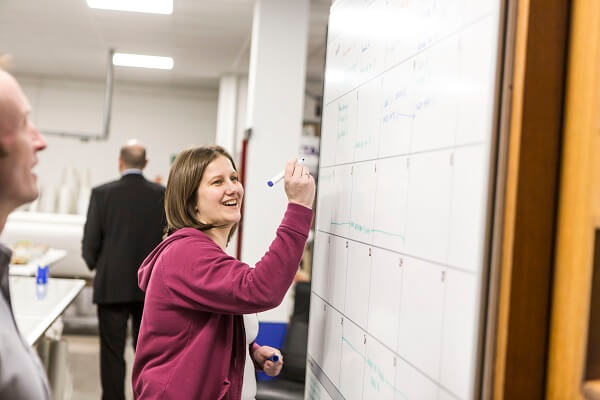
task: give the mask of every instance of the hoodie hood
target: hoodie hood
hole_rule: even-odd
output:
[[[175,241],[189,237],[206,236],[203,232],[193,228],[183,228],[176,231],[161,242],[157,246],[145,259],[138,270],[138,285],[142,291],[146,292],[152,272],[158,260],[164,251]]]

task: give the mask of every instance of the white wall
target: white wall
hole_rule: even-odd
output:
[[[236,123],[236,112],[238,100],[238,76],[231,74],[220,77],[219,84],[219,90],[217,116],[216,137],[216,144],[226,149],[230,154],[235,155],[236,149],[235,137]]]
[[[248,172],[246,177],[242,253],[242,259],[250,264],[260,260],[271,243],[288,202],[281,184],[269,189],[265,183],[269,178],[283,169],[287,160],[298,155],[302,127],[306,69],[306,53],[310,4],[308,0],[259,0],[255,4],[252,33],[248,87],[247,122],[253,129],[248,148]],[[258,315],[261,321],[286,322],[289,316],[285,301],[280,307]]]
[[[115,82],[113,98],[111,131],[108,140],[83,142],[75,139],[47,135],[48,148],[39,154],[40,162],[36,168],[40,186],[59,185],[65,168],[72,167],[83,172],[89,168],[92,187],[119,177],[117,160],[120,147],[130,138],[137,138],[146,145],[149,162],[145,172],[147,178],[153,180],[157,175],[161,175],[164,185],[168,176],[171,155],[193,145],[213,144],[215,139],[218,93],[216,89],[177,89],[146,85],[134,85]],[[104,82],[72,81],[26,77],[17,77],[32,105],[32,120],[41,131],[48,130],[71,131],[100,135],[102,130]]]
[[[246,129],[250,126],[247,122],[248,77],[241,75],[237,77],[237,98],[235,121],[235,132],[234,145],[235,151],[233,155],[238,167],[241,168],[241,159],[242,143]],[[317,100],[312,96],[305,94],[304,99],[304,103],[303,122],[320,122],[320,115],[315,114]],[[322,83],[314,81],[306,81],[306,88],[311,94],[320,96],[322,91]],[[237,231],[228,245],[227,252],[230,254],[236,256],[237,242]],[[310,165],[312,174],[317,174],[316,165]],[[301,138],[302,145],[307,141],[314,142],[312,139]],[[269,159],[264,161],[274,168],[272,161]]]
[[[234,158],[238,164],[240,163],[242,143],[245,134],[245,130],[250,127],[247,121],[247,106],[248,84],[248,76],[239,76],[237,80],[237,100],[235,122],[235,149]],[[314,122],[319,123],[321,118],[320,115],[315,114],[317,100],[310,96],[305,94],[304,101],[303,122]],[[320,96],[322,91],[322,86],[321,82],[307,81],[306,86],[307,90],[312,94]]]
[[[242,143],[245,134],[245,130],[249,127],[247,123],[247,108],[248,86],[248,76],[238,78],[238,91],[236,113],[236,128],[235,132],[236,138],[236,153],[234,156],[239,165],[241,159]]]

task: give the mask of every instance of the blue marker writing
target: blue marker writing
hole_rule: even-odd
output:
[[[279,361],[279,356],[276,354],[275,354],[269,358],[270,361],[275,362],[275,363]]]
[[[268,180],[267,184],[269,187],[273,187],[276,183],[283,179],[285,174],[285,170],[282,170],[282,171],[269,180]],[[300,166],[304,161],[304,157],[300,157],[297,161]]]

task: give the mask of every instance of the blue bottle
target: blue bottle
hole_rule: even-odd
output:
[[[46,297],[47,293],[47,289],[48,273],[49,269],[48,265],[44,266],[38,266],[37,270],[36,279],[36,300],[42,300]]]

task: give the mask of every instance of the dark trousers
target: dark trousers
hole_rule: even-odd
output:
[[[134,352],[136,346],[139,332],[143,309],[143,302],[132,302],[133,303],[97,304],[97,310],[99,323],[100,343],[100,367],[101,373],[102,395],[102,400],[124,400],[125,361],[124,356],[127,328],[127,323],[130,315],[132,317],[133,337],[133,342]]]

